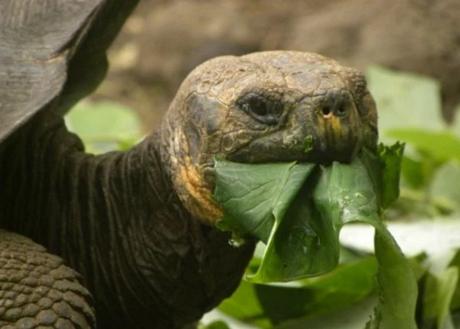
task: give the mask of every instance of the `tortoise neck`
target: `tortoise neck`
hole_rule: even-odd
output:
[[[79,138],[67,131],[62,119],[44,115],[32,122],[9,141],[0,154],[0,176],[4,180],[0,186],[0,226],[28,236],[47,247],[50,251],[62,256],[69,265],[81,273],[96,302],[96,309],[99,326],[114,328],[177,328],[199,317],[235,289],[252,252],[252,245],[237,250],[227,245],[228,236],[198,222],[185,210],[173,189],[169,175],[159,155],[160,138],[154,134],[127,152],[113,152],[97,156],[86,154]]]
[[[146,257],[154,246],[150,235],[154,229],[154,220],[161,213],[169,213],[164,205],[172,206],[174,197],[158,155],[154,134],[127,152],[112,152],[97,156],[85,153],[80,138],[67,131],[62,119],[52,114],[41,114],[9,140],[1,155],[1,177],[5,179],[0,187],[0,226],[25,235],[47,247],[49,251],[63,257],[68,264],[82,274],[85,283],[94,295],[100,320],[104,321],[104,314],[109,309],[120,315],[131,314],[129,307],[139,306],[138,298],[150,300],[151,286],[138,264],[147,261]]]

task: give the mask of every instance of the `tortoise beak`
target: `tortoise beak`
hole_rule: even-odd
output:
[[[338,161],[345,162],[349,162],[356,154],[362,146],[362,133],[361,120],[357,109],[351,98],[344,93],[337,94],[328,95],[314,110],[310,118],[314,124],[313,128],[315,132],[313,136],[311,153],[313,158],[322,162]]]
[[[333,91],[326,94],[314,97],[308,97],[296,107],[290,115],[287,127],[283,132],[285,145],[285,149],[290,151],[289,160],[307,161],[321,163],[328,163],[333,161],[348,162],[353,158],[360,149],[362,145],[363,128],[360,116],[351,96],[347,91]]]

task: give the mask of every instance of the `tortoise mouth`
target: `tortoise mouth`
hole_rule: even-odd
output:
[[[265,154],[254,154],[243,149],[231,154],[224,158],[225,160],[243,163],[269,163],[290,162],[294,161],[301,162],[306,162],[325,165],[330,164],[335,161],[346,163],[351,162],[355,155],[356,155],[360,148],[355,145],[353,145],[346,149],[328,150],[317,147],[307,152],[301,153],[285,151],[284,150],[278,154],[267,153]]]
[[[345,151],[333,154],[316,149],[314,149],[298,154],[294,152],[276,156],[270,155],[265,155],[257,157],[250,153],[246,152],[246,147],[236,152],[222,157],[220,159],[242,163],[253,163],[255,164],[281,162],[289,162],[293,161],[314,163],[324,165],[328,165],[334,161],[345,162],[350,162],[354,156],[353,152],[349,152]],[[189,193],[193,195],[195,205],[193,213],[205,220],[208,224],[213,224],[221,218],[222,212],[221,208],[214,200],[214,191],[216,184],[216,179],[215,158],[211,161],[200,165],[202,181],[200,189],[189,190]],[[197,208],[201,211],[196,211]],[[202,192],[197,193],[198,190]]]
[[[309,142],[303,144],[303,148],[296,148],[294,147],[289,149],[283,148],[268,150],[262,149],[258,150],[257,139],[233,152],[228,154],[222,154],[217,158],[229,161],[241,163],[257,164],[268,163],[293,162],[295,161],[300,163],[304,162],[313,163],[321,165],[329,165],[335,161],[343,163],[350,163],[362,147],[361,143],[352,143],[345,147],[341,147],[335,148],[325,147],[325,143],[321,141],[315,141],[308,137]],[[205,185],[212,191],[215,186],[215,158],[214,158],[200,166]]]
[[[341,140],[336,140],[336,136],[327,133],[319,136],[310,134],[290,139],[289,144],[280,142],[279,133],[274,135],[266,136],[257,139],[222,157],[226,160],[244,163],[256,163],[289,162],[293,161],[302,162],[307,162],[321,164],[329,164],[335,161],[349,163],[359,151],[362,147],[361,137],[358,131],[354,135],[350,134]]]
[[[251,140],[230,152],[217,154],[218,158],[229,161],[254,164],[288,162],[307,162],[322,165],[328,165],[335,161],[346,163],[351,162],[361,149],[365,147],[366,142],[371,136],[364,136],[365,130],[358,119],[345,121],[347,117],[341,118],[339,123],[335,122],[327,112],[324,119],[323,113],[318,114],[314,112],[317,118],[305,118],[303,124],[298,124],[293,128],[277,131]],[[208,199],[213,199],[213,194],[216,184],[215,158],[210,157],[198,166],[202,176],[203,189],[207,191]],[[213,216],[210,221],[211,223],[220,218]],[[220,206],[215,204],[216,209]]]

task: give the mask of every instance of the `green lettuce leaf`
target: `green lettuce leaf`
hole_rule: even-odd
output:
[[[282,219],[287,209],[311,172],[315,165],[311,164],[282,163],[266,164],[250,164],[236,163],[217,159],[215,166],[217,174],[215,198],[224,208],[224,217],[218,224],[223,228],[230,228],[235,232],[242,235],[249,234],[266,243],[268,242],[272,229],[275,224],[276,219]]]
[[[379,158],[387,170],[383,170],[381,174],[383,184],[379,192],[375,178],[373,184],[371,177],[362,161],[358,157],[349,165],[335,163],[330,167],[323,168],[323,172],[314,194],[315,203],[323,220],[327,219],[333,222],[338,235],[339,230],[344,224],[352,222],[361,222],[371,224],[375,229],[374,249],[378,265],[378,277],[380,301],[373,319],[368,323],[368,328],[390,329],[395,328],[416,329],[415,316],[416,303],[418,290],[416,277],[409,263],[402,253],[399,247],[380,219],[380,208],[379,201],[386,205],[391,199],[395,199],[394,187],[390,183],[396,175],[387,172],[400,167],[400,161],[396,161],[394,149],[390,148],[379,154],[388,154],[387,158]],[[390,177],[386,181],[384,177]]]
[[[415,274],[397,244],[381,221],[382,210],[398,197],[399,176],[403,145],[397,144],[391,147],[380,146],[377,153],[363,152],[349,164],[335,162],[328,166],[320,166],[312,164],[267,164],[259,165],[234,163],[221,160],[216,161],[216,184],[215,197],[224,209],[224,217],[220,223],[220,227],[255,237],[266,243],[266,248],[258,269],[246,277],[249,281],[261,283],[269,282],[290,281],[321,274],[332,270],[338,265],[340,249],[339,236],[341,227],[347,223],[360,222],[372,225],[375,229],[375,252],[378,265],[378,277],[380,300],[374,316],[366,328],[395,329],[416,329],[415,312],[417,293],[417,286]]]
[[[418,292],[417,281],[415,274],[408,261],[404,256],[396,242],[384,225],[380,224],[375,226],[375,235],[374,239],[375,253],[378,264],[378,272],[377,276],[379,287],[379,295],[380,299],[375,311],[374,315],[365,328],[386,329],[392,329],[396,328],[407,329],[418,329],[415,320],[415,315]]]
[[[264,285],[252,283],[244,280],[231,298],[225,300],[218,308],[226,314],[259,328],[270,328],[295,319],[300,321],[321,315],[327,316],[332,312],[339,312],[364,299],[372,294],[377,288],[375,277],[377,270],[377,263],[374,256],[364,256],[346,264],[342,264],[332,271],[324,275],[305,279],[288,284]],[[301,328],[310,328],[308,325]]]

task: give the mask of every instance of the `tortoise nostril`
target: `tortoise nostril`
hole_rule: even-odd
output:
[[[334,92],[330,92],[323,96],[320,102],[319,113],[323,118],[328,119],[332,117],[342,118],[348,116],[352,100],[346,92],[342,91],[336,91]]]
[[[343,105],[342,105],[338,107],[337,108],[335,112],[335,115],[341,117],[345,115],[346,115],[347,111],[346,107]]]
[[[331,108],[329,106],[325,106],[323,107],[322,107],[321,111],[323,116],[326,117],[330,117],[332,114]]]

